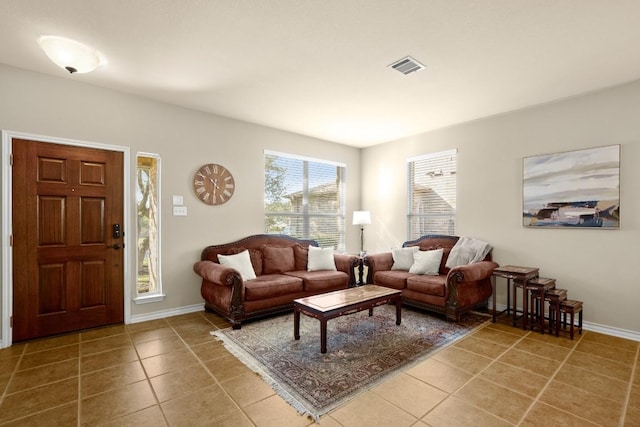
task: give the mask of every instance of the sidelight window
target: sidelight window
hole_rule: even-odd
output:
[[[162,294],[160,274],[160,155],[143,153],[137,155],[136,191],[137,227],[136,251],[137,291],[138,296],[144,298]]]

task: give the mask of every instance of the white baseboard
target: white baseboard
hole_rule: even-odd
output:
[[[640,342],[640,332],[623,329],[595,323],[589,322],[583,320],[583,330],[591,331],[601,333],[607,335],[623,338]],[[496,304],[497,311],[502,311],[507,309],[505,304]],[[491,304],[489,304],[489,310],[491,310]],[[574,322],[577,322],[577,319],[574,319]]]
[[[137,323],[169,317],[178,315],[191,313],[200,311],[204,311],[204,303],[198,304],[171,309],[167,310],[155,311],[154,312],[137,315],[132,315],[129,323]]]

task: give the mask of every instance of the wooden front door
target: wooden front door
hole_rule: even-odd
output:
[[[123,242],[123,154],[119,152],[14,139],[12,143],[13,161],[12,177],[13,185],[13,340],[17,341],[98,326],[123,322],[124,287]]]

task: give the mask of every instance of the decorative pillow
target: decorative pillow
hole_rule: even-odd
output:
[[[446,263],[446,268],[452,268],[456,266],[470,264],[476,262],[482,261],[492,249],[492,246],[485,242],[477,239],[466,237],[460,237],[451,250]]]
[[[295,271],[307,271],[308,253],[308,248],[304,247],[299,244],[293,245],[295,264]]]
[[[252,266],[256,276],[262,275],[262,251],[257,249],[249,249],[248,248]],[[238,254],[248,249],[242,246],[238,247],[231,247],[224,251],[221,255],[231,255]],[[217,254],[213,260],[209,257],[212,261],[220,263],[220,261]]]
[[[411,274],[426,275],[438,275],[443,253],[443,249],[435,249],[437,250],[423,251],[417,251],[413,253],[414,262],[409,271]]]
[[[296,270],[295,269],[295,264],[294,251],[292,247],[278,247],[266,245],[262,246],[263,260],[263,274],[277,274]]]
[[[253,268],[248,250],[244,251],[234,255],[223,255],[219,254],[218,257],[220,264],[229,267],[236,269],[240,274],[243,280],[246,281],[256,279],[256,275]]]
[[[401,270],[408,271],[414,263],[413,253],[419,250],[419,246],[411,246],[409,247],[392,249],[393,264],[390,270]]]
[[[337,269],[335,264],[334,255],[334,251],[332,247],[326,248],[321,248],[310,246],[308,252],[308,271],[329,270],[336,271]]]

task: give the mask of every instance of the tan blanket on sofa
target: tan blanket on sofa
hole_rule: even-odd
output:
[[[446,268],[452,268],[456,266],[469,264],[481,261],[485,258],[492,248],[490,244],[481,240],[462,236],[452,248],[446,263]]]

